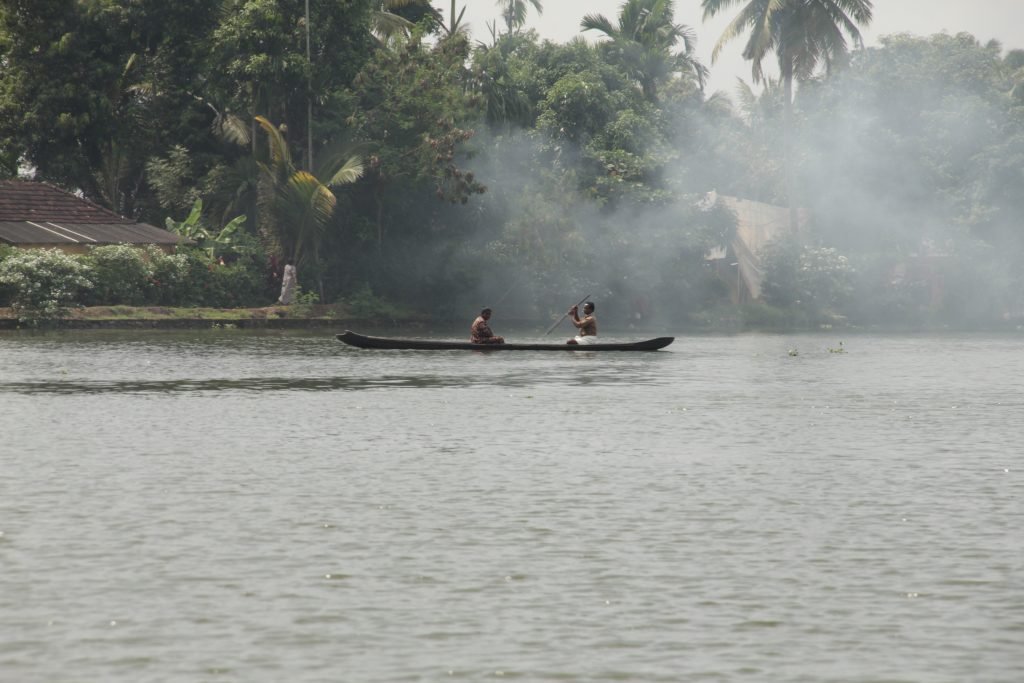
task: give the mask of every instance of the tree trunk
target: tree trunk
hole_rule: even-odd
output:
[[[305,27],[307,68],[309,71],[307,82],[307,169],[310,173],[314,173],[313,144],[313,113],[312,90],[312,73],[310,27],[310,17],[309,0],[305,1]]]
[[[314,242],[314,257],[316,265],[319,294],[321,304],[326,303],[323,279],[323,275],[319,255],[319,246],[318,242]]]
[[[382,253],[383,249],[383,238],[384,232],[382,216],[383,216],[383,204],[381,200],[379,191],[375,193],[375,197],[377,208],[377,214],[378,246],[379,253]]]

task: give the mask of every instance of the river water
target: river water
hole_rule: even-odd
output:
[[[218,331],[0,334],[0,681],[15,683],[82,681],[395,682],[450,681],[1005,682],[1024,681],[1024,335],[684,337],[657,353],[505,353],[364,351],[343,346],[329,333]]]

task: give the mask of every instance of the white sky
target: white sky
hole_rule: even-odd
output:
[[[984,43],[993,38],[1001,41],[1006,49],[1024,48],[1024,0],[874,0],[873,23],[861,32],[867,45],[876,45],[879,36],[905,32],[925,36],[944,31],[951,33],[967,31]],[[732,93],[738,76],[750,82],[750,65],[740,57],[744,40],[739,38],[727,44],[715,64],[711,64],[711,51],[725,27],[738,11],[737,5],[705,25],[699,0],[675,0],[675,22],[690,26],[696,32],[698,57],[712,70],[708,92],[721,89]],[[583,15],[593,13],[603,14],[616,24],[622,0],[543,0],[544,13],[539,16],[530,5],[526,28],[533,28],[544,38],[565,43],[580,32],[579,25]],[[499,13],[495,0],[456,0],[457,8],[466,7],[465,19],[470,23],[473,40],[489,41],[487,22],[498,19]],[[450,0],[433,0],[447,18],[451,5]],[[582,34],[590,40],[595,40],[593,31]]]

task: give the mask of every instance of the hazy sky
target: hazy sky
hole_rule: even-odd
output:
[[[1024,48],[1024,0],[874,0],[874,19],[871,25],[862,31],[866,45],[876,44],[879,36],[904,32],[925,36],[944,31],[952,33],[964,31],[974,34],[983,43],[996,38],[1008,49]],[[711,65],[710,54],[723,29],[737,12],[735,5],[726,14],[706,23],[701,20],[700,0],[675,0],[676,22],[690,26],[696,32],[698,57],[712,70],[709,92],[718,89],[733,91],[738,76],[750,81],[750,65],[740,57],[743,43],[742,37],[726,45],[715,64]],[[527,27],[536,29],[542,37],[565,43],[579,33],[580,19],[589,12],[603,14],[615,23],[623,0],[543,0],[544,14],[539,16],[530,6]],[[487,41],[490,37],[485,23],[498,19],[499,11],[494,0],[457,0],[457,7],[466,6],[466,19],[470,22],[474,40]],[[435,0],[434,5],[443,9],[446,16],[450,11],[450,1]],[[591,37],[595,32],[586,32],[584,36]]]

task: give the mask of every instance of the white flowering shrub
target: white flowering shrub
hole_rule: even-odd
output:
[[[93,284],[88,267],[76,258],[57,249],[42,250],[15,250],[0,262],[0,284],[7,289],[11,304],[21,321],[28,322],[65,317],[69,307],[79,302],[83,293],[91,289]]]
[[[8,307],[10,304],[11,292],[10,288],[2,283],[0,283],[0,307]],[[14,253],[15,249],[12,247],[4,244],[0,244],[0,265],[9,256]]]

